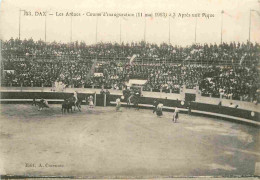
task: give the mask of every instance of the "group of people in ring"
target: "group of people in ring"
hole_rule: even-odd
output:
[[[163,115],[162,111],[163,107],[163,104],[158,102],[158,101],[155,100],[154,102],[154,106],[153,113],[156,112],[157,116],[159,116],[159,117]],[[176,123],[179,118],[179,111],[178,107],[175,107],[175,109],[173,115],[173,122]]]
[[[90,95],[87,99],[87,100],[89,104],[89,108],[94,108],[94,102],[93,104],[94,100],[94,99],[92,95]],[[75,103],[76,104],[78,100],[77,93],[75,90],[73,97],[74,95]]]
[[[153,113],[156,112],[157,116],[162,116],[163,114],[162,115],[163,104],[158,102],[155,99],[154,103],[154,106]],[[179,117],[179,110],[176,106],[173,116],[173,122],[176,123]],[[93,96],[92,95],[88,97],[88,99],[89,107],[92,108],[94,107],[93,98]],[[120,98],[117,98],[116,101],[116,111],[119,111],[121,107],[121,102]],[[49,107],[48,104],[48,102],[42,98],[40,101],[40,103],[41,103],[47,107]],[[77,92],[75,91],[73,95],[73,96],[75,100],[75,105],[77,101],[78,101]],[[39,106],[39,110],[43,109],[41,108],[43,107]],[[36,106],[35,100],[34,98],[34,102]],[[121,98],[123,99],[123,95]]]
[[[34,97],[32,105],[38,106],[38,111],[40,111],[44,108],[49,108],[48,101],[42,98],[39,99],[41,100],[37,101]]]
[[[37,101],[34,97],[32,105],[38,106],[38,111],[40,111],[44,108],[49,108],[49,106],[48,101],[42,98],[41,97],[39,101]],[[94,104],[93,101],[94,99],[92,95],[88,97],[87,100],[89,104],[89,108],[94,108]],[[72,102],[76,105],[78,101],[79,101],[77,96],[77,92],[75,91],[73,94],[73,101],[75,102]]]
[[[158,116],[162,116],[163,114],[162,115],[163,104],[158,102],[155,99],[154,104],[153,114],[155,111],[157,115]],[[179,118],[179,111],[178,107],[175,107],[175,109],[173,115],[173,122],[176,123]],[[116,111],[119,111],[121,107],[121,102],[120,98],[117,98],[116,101]],[[123,99],[123,95],[121,98]]]

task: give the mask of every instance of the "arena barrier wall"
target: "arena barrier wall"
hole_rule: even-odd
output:
[[[260,114],[259,112],[247,110],[236,108],[221,106],[196,102],[191,102],[189,105],[187,102],[181,103],[183,101],[163,98],[141,97],[140,102],[140,108],[152,109],[153,107],[152,105],[155,99],[159,100],[160,102],[164,104],[164,111],[174,111],[174,107],[178,107],[183,112],[188,112],[189,107],[191,109],[191,113],[195,114],[212,116],[227,119],[237,119],[235,120],[251,123],[255,125],[260,125]],[[74,93],[65,92],[67,93],[61,92],[1,92],[1,103],[32,103],[33,98],[38,99],[43,98],[48,100],[49,104],[58,103],[62,103],[64,99],[71,97]],[[83,104],[86,104],[86,98],[92,95],[94,98],[94,104],[97,106],[104,106],[115,105],[116,99],[121,97],[121,95],[117,95],[113,94],[106,96],[106,100],[104,94],[90,93],[78,93],[78,98],[84,99]],[[126,103],[121,103],[124,105]]]

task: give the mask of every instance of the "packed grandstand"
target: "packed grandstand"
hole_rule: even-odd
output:
[[[41,41],[12,39],[2,42],[2,66],[1,86],[28,87],[52,87],[55,82],[63,82],[67,87],[86,88],[94,86],[100,88],[103,86],[107,89],[122,89],[130,79],[142,79],[147,81],[143,89],[145,91],[161,91],[167,93],[179,93],[183,84],[187,88],[192,89],[199,86],[203,96],[222,97],[246,101],[259,101],[259,61],[260,45],[257,43],[223,43],[219,45],[215,44],[195,44],[186,47],[174,46],[165,43],[160,45],[143,42],[122,44],[112,43],[100,43],[93,45],[88,45],[83,42],[65,43],[56,43],[58,42],[46,43]],[[129,60],[135,56],[133,63]]]

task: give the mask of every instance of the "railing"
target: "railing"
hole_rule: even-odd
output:
[[[87,55],[89,56],[67,55],[16,55],[13,54],[9,55],[3,55],[3,61],[6,62],[11,61],[9,62],[30,61],[43,62],[64,61],[84,61],[84,62],[93,60],[94,59],[101,63],[105,63],[109,62],[114,61],[118,63],[128,63],[129,61],[129,57],[111,56]],[[166,57],[157,58],[149,57],[139,57],[135,58],[134,63],[137,64],[160,64],[158,65],[165,64],[182,64],[189,65],[187,64],[194,65],[192,64],[201,65],[211,65],[232,66],[238,66],[240,65],[240,61],[232,62],[232,59],[228,59],[222,60],[212,61],[200,59],[192,59],[186,60],[178,58],[168,57],[164,56]],[[253,63],[260,63],[256,61],[254,62],[253,62],[249,59],[245,59],[243,64],[247,66]]]
[[[49,85],[43,83],[41,84],[33,84],[33,83],[27,86],[24,86],[21,82],[21,84],[18,83],[14,84],[11,83],[7,84],[2,84],[1,88],[2,87],[7,88],[9,87],[18,88],[24,89],[22,88],[31,88],[29,87],[36,88],[50,88],[54,90],[60,88],[55,87],[54,84],[55,83],[48,83]],[[72,84],[67,86],[63,89],[70,88],[74,88],[93,89],[100,89],[104,88],[105,89],[118,90],[122,90],[125,88],[122,86],[118,86],[118,89],[117,89],[112,86],[107,86],[95,84],[90,85],[86,84],[82,84],[76,85]],[[157,92],[169,94],[180,94],[181,88],[170,88],[166,89],[162,88],[149,88],[146,87],[142,88],[143,93],[144,92]],[[224,96],[220,94],[217,96],[216,96],[209,94],[201,94],[202,97],[209,97],[211,98],[235,100],[247,102],[253,102],[253,98],[248,96],[247,98],[246,98],[242,96],[236,97],[228,96],[224,97]],[[195,88],[194,86],[193,90]]]

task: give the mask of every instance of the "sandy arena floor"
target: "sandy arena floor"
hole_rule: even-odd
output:
[[[122,108],[122,112],[116,112],[114,107],[98,107],[89,110],[85,105],[82,112],[75,112],[71,114],[61,115],[61,105],[49,105],[52,107],[39,112],[35,106],[25,105],[2,104],[1,108],[0,133],[0,174],[61,176],[107,177],[141,177],[192,176],[202,176],[209,175],[213,176],[246,175],[254,175],[256,163],[260,161],[259,128],[210,118],[181,114],[179,122],[175,124],[171,121],[173,114],[164,112],[163,117],[159,118],[149,110],[138,110]]]

